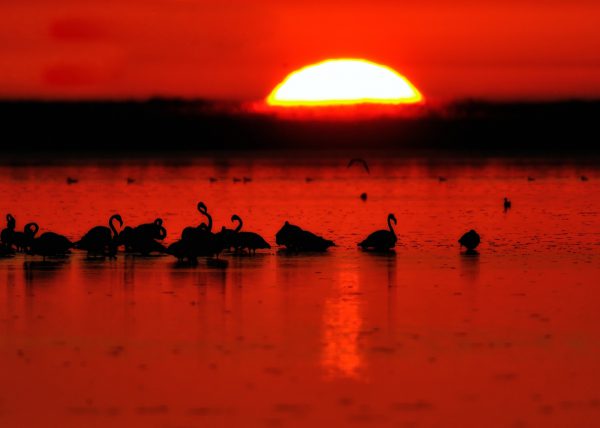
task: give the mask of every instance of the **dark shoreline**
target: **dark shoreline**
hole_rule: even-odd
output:
[[[425,108],[419,115],[411,117],[384,117],[349,120],[314,119],[310,120],[286,119],[270,114],[245,111],[242,106],[217,104],[207,101],[152,100],[144,102],[60,102],[0,101],[0,127],[3,139],[1,162],[39,160],[113,157],[139,159],[194,156],[201,157],[231,153],[284,156],[329,156],[336,153],[342,156],[373,153],[381,156],[443,158],[450,156],[471,158],[488,157],[565,157],[584,160],[600,158],[600,101],[571,101],[540,103],[494,103],[475,101],[463,101],[436,108]]]

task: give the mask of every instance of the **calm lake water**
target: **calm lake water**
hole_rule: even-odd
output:
[[[600,423],[600,169],[592,164],[518,160],[430,162],[419,160],[370,159],[370,175],[357,166],[346,168],[348,159],[285,160],[240,158],[184,162],[107,162],[52,166],[0,166],[0,214],[14,214],[18,230],[31,221],[76,240],[92,226],[105,224],[111,214],[120,213],[128,226],[163,218],[168,231],[167,242],[177,240],[183,227],[204,221],[196,210],[197,201],[205,201],[218,229],[235,213],[243,217],[245,230],[258,232],[275,247],[254,256],[223,255],[229,268],[176,267],[172,257],[141,258],[122,254],[114,261],[90,261],[77,251],[64,261],[42,263],[40,258],[22,255],[0,261],[0,426],[231,427],[330,426],[594,427]],[[279,253],[273,236],[286,220],[334,240],[337,245],[325,254],[293,255]],[[396,214],[398,242],[396,253],[380,255],[358,251],[355,244],[374,230],[386,228],[387,213]],[[483,236],[479,256],[461,255],[456,239],[473,227]],[[513,209],[503,212],[503,196],[512,198]],[[68,186],[66,177],[78,178],[79,182]],[[365,203],[358,197],[363,191],[369,195]]]

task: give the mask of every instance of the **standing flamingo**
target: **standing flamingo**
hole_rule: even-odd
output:
[[[30,247],[30,252],[35,255],[40,255],[44,258],[49,257],[63,256],[69,253],[71,248],[73,248],[73,244],[69,239],[62,235],[52,232],[45,232],[39,237],[32,240]]]
[[[31,243],[35,237],[36,233],[39,231],[39,227],[36,223],[32,222],[25,225],[23,232],[18,231],[14,232],[14,244],[18,252],[19,251],[27,251],[30,249]]]
[[[6,217],[7,223],[7,227],[0,232],[0,240],[5,247],[12,248],[14,236],[16,225],[16,220],[11,214],[7,214]]]
[[[198,202],[197,209],[201,214],[207,218],[208,224],[202,223],[198,227],[188,226],[183,230],[181,235],[182,239],[192,239],[199,232],[211,232],[213,224],[212,216],[208,213],[207,206],[202,202]]]
[[[297,225],[293,225],[286,221],[284,225],[276,234],[276,244],[285,246],[288,250],[297,252],[310,251],[325,251],[330,247],[336,245],[333,241],[325,239],[311,232],[304,230]]]
[[[396,245],[397,237],[392,226],[392,222],[397,226],[397,221],[394,214],[390,213],[387,218],[388,228],[390,230],[379,230],[372,233],[364,240],[358,244],[364,250],[387,251],[391,249]]]
[[[113,222],[116,220],[121,228],[123,225],[123,221],[119,213],[111,216],[108,222],[109,227],[103,226],[97,226],[89,230],[81,239],[81,240],[75,243],[75,248],[86,250],[89,257],[96,256],[103,256],[107,255],[112,258],[116,256],[119,234]]]

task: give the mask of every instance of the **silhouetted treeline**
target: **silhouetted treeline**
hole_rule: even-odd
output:
[[[264,150],[297,149],[354,149],[385,150],[397,152],[426,151],[458,152],[464,154],[510,153],[547,154],[554,152],[585,153],[589,151],[600,152],[600,101],[581,101],[546,103],[489,103],[472,101],[455,103],[442,108],[429,109],[420,117],[388,117],[364,120],[299,120],[279,118],[273,115],[247,112],[235,107],[219,108],[207,101],[153,100],[145,102],[45,102],[11,101],[0,102],[0,118],[3,152],[16,154],[38,151],[82,153],[89,152],[111,153],[116,151],[144,154],[179,151]]]

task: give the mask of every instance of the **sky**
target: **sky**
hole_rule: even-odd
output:
[[[500,100],[547,100],[573,98],[600,98],[600,2],[596,0],[546,1],[503,0],[368,0],[218,0],[5,0],[0,3],[0,97],[38,99],[142,99],[156,96],[250,101],[262,99],[289,73],[301,67],[330,58],[348,57],[363,58],[387,65],[405,76],[429,99],[447,100],[469,98]]]

